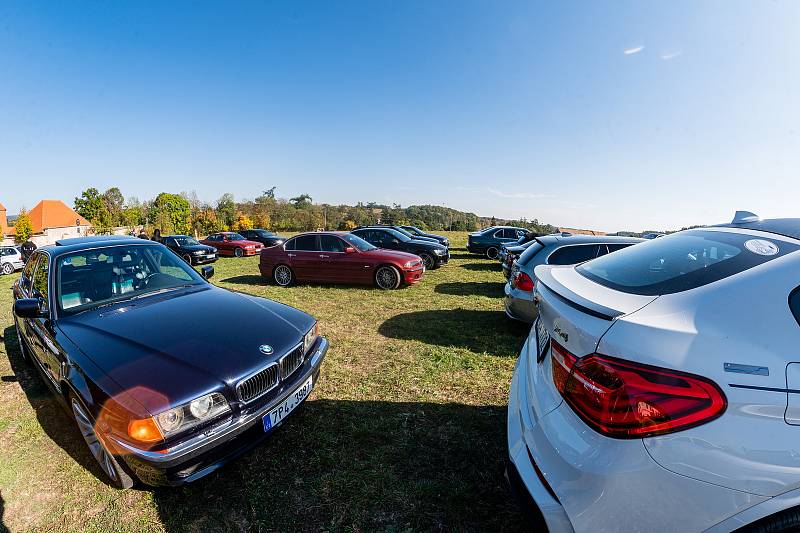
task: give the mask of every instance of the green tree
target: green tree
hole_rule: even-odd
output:
[[[216,213],[218,218],[222,224],[229,228],[233,226],[236,218],[236,206],[233,195],[229,193],[225,193],[217,202]]]
[[[15,238],[17,242],[22,243],[28,240],[33,233],[33,229],[31,221],[27,211],[23,208],[20,212],[16,220],[14,228],[15,228]]]
[[[289,202],[297,208],[300,209],[305,209],[309,208],[312,204],[312,197],[307,194],[302,194],[298,196],[290,199]]]
[[[74,205],[75,211],[88,220],[92,221],[100,216],[105,208],[102,196],[96,188],[89,188],[82,192],[81,196],[75,198]]]
[[[118,187],[112,187],[104,192],[101,197],[103,205],[109,215],[108,220],[110,226],[120,226],[123,222],[123,217],[122,215],[124,203],[124,197]]]
[[[188,201],[180,195],[163,192],[156,197],[150,208],[150,220],[154,228],[160,230],[162,235],[166,235],[174,233],[183,234],[189,233],[191,229],[191,209]]]

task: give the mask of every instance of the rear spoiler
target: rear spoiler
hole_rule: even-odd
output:
[[[564,303],[588,315],[605,320],[611,321],[627,313],[623,311],[607,307],[581,296],[572,291],[554,278],[552,274],[553,267],[542,265],[535,268],[535,276],[538,283]],[[559,268],[572,268],[570,267],[556,267]]]

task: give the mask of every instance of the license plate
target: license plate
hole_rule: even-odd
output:
[[[537,352],[537,361],[541,362],[544,358],[550,341],[550,336],[539,317],[536,322]]]
[[[285,398],[283,402],[268,413],[262,419],[265,432],[269,431],[282,422],[285,417],[290,413],[301,403],[306,399],[311,392],[313,387],[313,376],[309,376],[309,378],[299,387],[293,391],[290,395]]]

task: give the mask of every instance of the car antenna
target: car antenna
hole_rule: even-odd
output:
[[[757,222],[761,220],[759,216],[751,212],[747,211],[736,211],[733,219],[731,223],[734,224],[741,224],[751,222]]]

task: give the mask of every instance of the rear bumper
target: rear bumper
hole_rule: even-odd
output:
[[[508,453],[529,493],[542,513],[550,531],[702,531],[739,512],[767,499],[762,497],[700,481],[668,471],[657,464],[646,451],[642,440],[624,440],[608,438],[588,428],[565,402],[540,417],[533,400],[527,398],[528,353],[523,349],[511,384],[507,423]],[[552,491],[551,495],[536,473],[535,463]]]
[[[511,287],[511,283],[506,283],[504,290],[505,294],[505,312],[508,317],[522,322],[533,323],[538,316],[538,310],[533,302],[531,293],[519,291]]]
[[[146,484],[157,486],[177,486],[192,482],[209,474],[256,446],[274,432],[283,422],[268,432],[264,432],[262,417],[285,400],[299,386],[312,375],[315,388],[319,378],[320,368],[329,347],[327,339],[321,337],[314,352],[309,356],[299,372],[282,388],[282,392],[270,401],[252,412],[241,415],[238,420],[218,428],[213,428],[164,453],[157,453],[134,449],[118,442],[116,447],[119,455],[138,478]],[[302,408],[302,404],[294,409]]]

